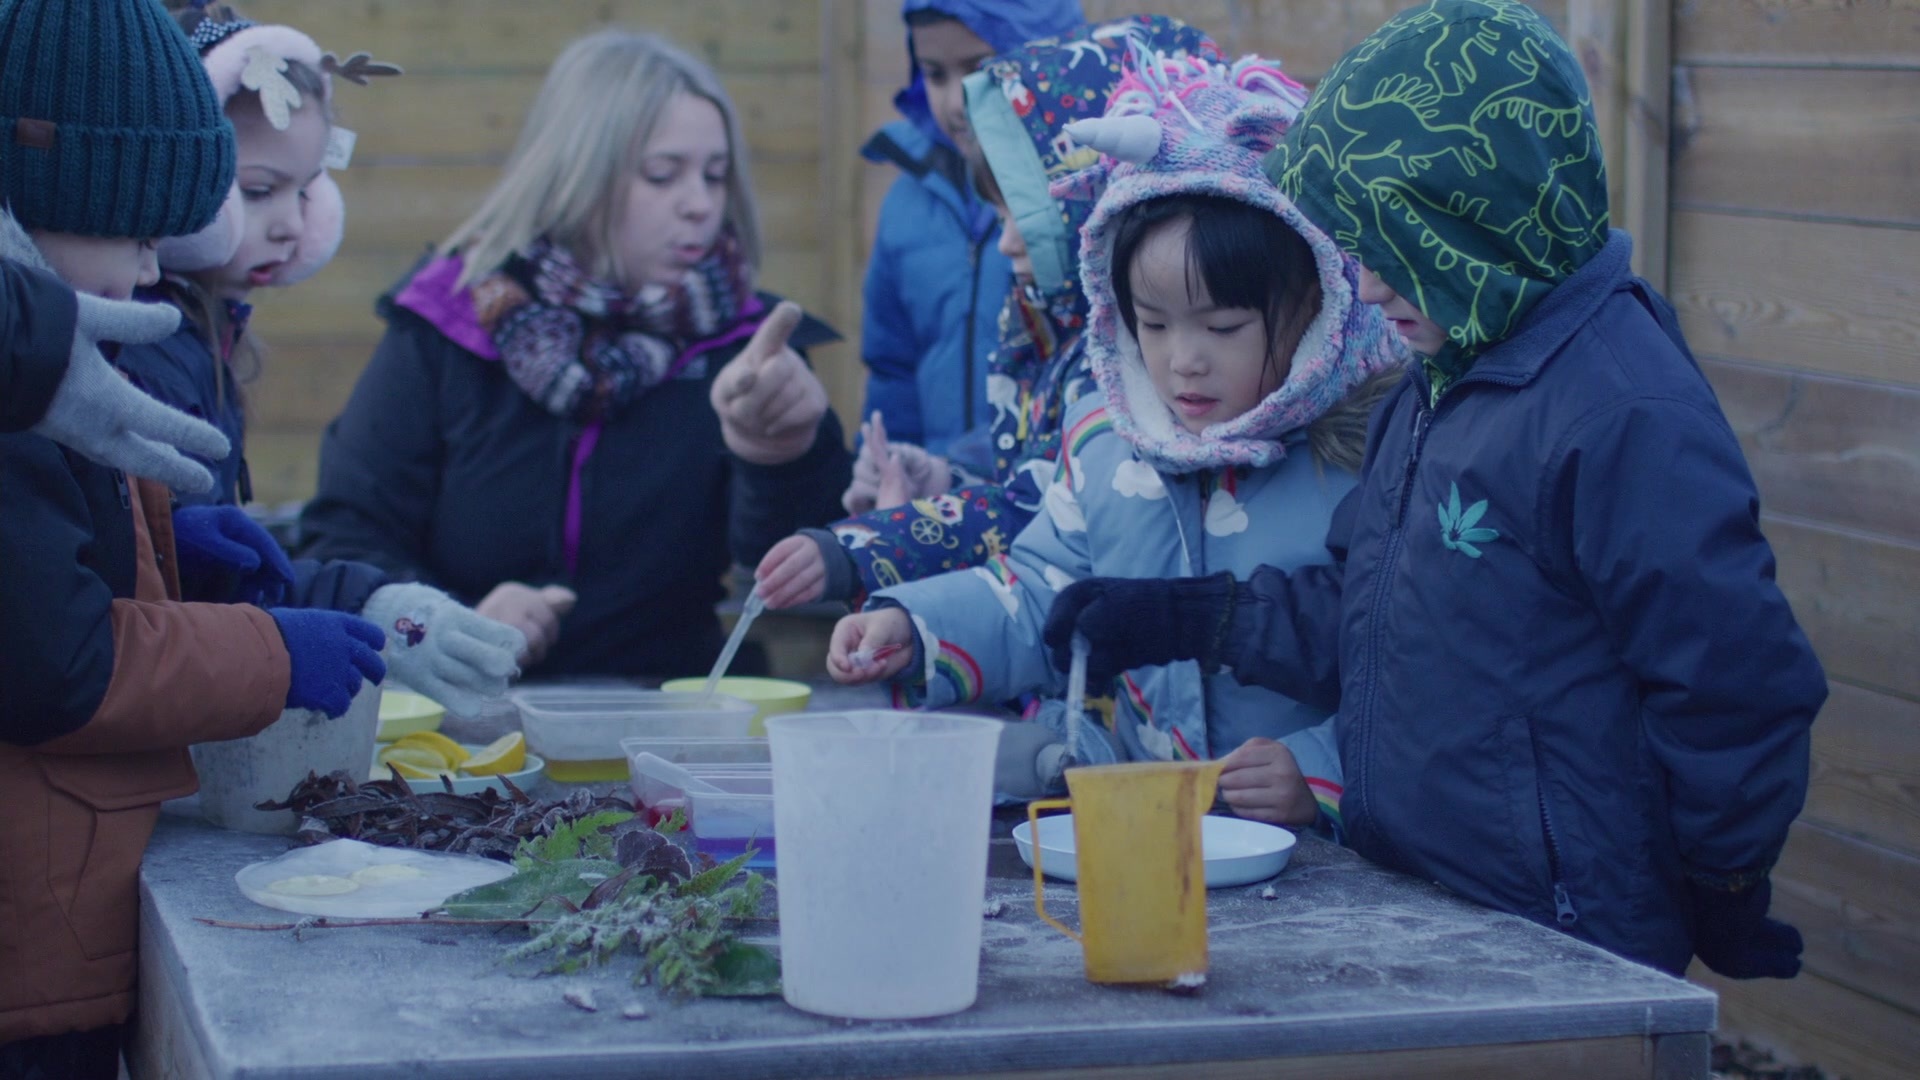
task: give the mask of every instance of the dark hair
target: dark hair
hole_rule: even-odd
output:
[[[1117,309],[1129,333],[1138,335],[1131,277],[1134,259],[1147,238],[1161,228],[1184,219],[1191,222],[1187,243],[1187,292],[1192,297],[1197,281],[1216,305],[1261,311],[1270,372],[1277,356],[1288,361],[1320,308],[1321,294],[1318,267],[1310,247],[1297,232],[1271,211],[1223,196],[1193,194],[1162,197],[1134,204],[1117,213],[1113,224],[1112,277]]]
[[[968,168],[968,176],[976,193],[993,205],[1002,207],[1006,205],[1003,192],[994,174],[981,153],[977,150],[973,153],[964,155]]]
[[[904,21],[909,28],[917,28],[951,22],[963,22],[958,16],[947,12],[931,8],[923,8],[907,13],[904,17]]]

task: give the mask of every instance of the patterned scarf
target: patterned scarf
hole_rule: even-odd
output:
[[[606,418],[622,410],[655,386],[679,375],[693,355],[689,348],[732,327],[752,293],[752,270],[731,233],[725,233],[709,254],[672,287],[648,286],[630,297],[615,283],[590,276],[567,250],[542,239],[471,288],[479,325],[489,334],[511,379],[527,394],[557,416],[580,421]]]
[[[1280,189],[1340,245],[1446,330],[1450,342],[1426,362],[1433,397],[1468,370],[1478,355],[1510,335],[1537,301],[1601,250],[1609,237],[1607,182],[1585,77],[1565,44],[1537,12],[1514,0],[1432,0],[1387,22],[1337,63],[1264,165]]]

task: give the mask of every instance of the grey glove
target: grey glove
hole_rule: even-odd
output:
[[[1058,734],[1039,722],[1013,721],[1003,725],[995,761],[994,790],[997,795],[1027,801],[1044,797],[1058,790],[1067,764],[1067,747]]]
[[[208,469],[184,456],[182,451],[211,459],[223,459],[230,451],[229,441],[216,428],[155,400],[132,385],[109,365],[98,348],[101,341],[142,344],[164,339],[178,328],[180,313],[170,305],[107,300],[79,292],[76,330],[67,370],[42,419],[32,430],[102,463],[189,492],[203,493],[212,490],[214,480]]]
[[[522,631],[478,614],[436,589],[418,584],[388,584],[373,591],[360,615],[387,633],[386,661],[393,676],[408,687],[436,701],[458,716],[477,716],[487,702],[504,696],[510,679],[519,673],[517,658],[527,645]]]

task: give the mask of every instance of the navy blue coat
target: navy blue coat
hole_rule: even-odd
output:
[[[77,303],[72,290],[53,276],[9,260],[0,260],[0,433],[27,430],[40,421],[66,373],[76,323]]]
[[[177,504],[243,505],[253,500],[245,453],[245,415],[232,375],[219,371],[220,364],[198,328],[186,320],[174,334],[156,343],[120,347],[115,363],[137,386],[159,401],[211,423],[230,439],[232,450],[222,461],[193,457],[211,471],[216,483],[208,493],[175,492]],[[323,561],[309,558],[292,560],[295,578],[286,606],[311,607],[358,613],[372,593],[391,579],[385,571],[367,563],[341,559]],[[186,600],[222,600],[226,598],[193,596],[190,587]],[[162,294],[147,294],[144,298],[165,302]]]
[[[1758,498],[1740,449],[1663,298],[1629,272],[1629,238],[1616,231],[1604,250],[1539,302],[1512,336],[1491,348],[1433,404],[1417,370],[1374,415],[1361,483],[1335,516],[1328,544],[1345,561],[1288,574],[1262,569],[1242,592],[1224,659],[1238,677],[1305,701],[1339,702],[1338,744],[1346,781],[1341,811],[1349,843],[1365,856],[1673,973],[1684,971],[1694,947],[1685,879],[1765,870],[1776,857],[1807,792],[1810,724],[1827,694],[1823,672],[1774,579],[1774,557],[1758,526]]]
[[[729,454],[709,398],[712,379],[747,344],[743,338],[716,347],[600,425],[587,426],[555,416],[520,389],[499,362],[483,359],[449,337],[446,328],[386,297],[380,303],[389,326],[345,408],[323,435],[317,495],[302,511],[307,556],[370,562],[397,579],[423,581],[472,606],[502,581],[568,585],[579,595],[554,648],[527,675],[684,676],[707,671],[725,637],[714,611],[730,561],[753,566],[770,546],[800,528],[836,518],[852,464],[834,413],[822,417],[813,447],[794,462],[776,466],[751,465]],[[798,350],[838,339],[833,329],[808,317],[789,341]],[[761,294],[768,311],[779,298]]]

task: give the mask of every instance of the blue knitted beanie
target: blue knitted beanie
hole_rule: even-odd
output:
[[[158,0],[0,0],[0,169],[0,197],[27,228],[94,236],[150,239],[194,233],[212,221],[231,187],[235,170],[235,137],[192,46]]]

